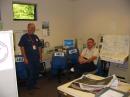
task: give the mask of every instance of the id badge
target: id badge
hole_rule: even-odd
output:
[[[33,50],[36,50],[36,45],[34,45],[32,46]]]

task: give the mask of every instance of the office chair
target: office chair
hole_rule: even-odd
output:
[[[16,71],[17,79],[18,86],[25,86],[26,80],[28,76],[27,75],[26,67],[24,63],[24,60],[22,55],[16,55],[15,58]]]
[[[15,58],[16,70],[17,78],[20,80],[25,80],[27,77],[26,66],[25,68],[24,60],[22,55],[16,55]]]
[[[64,52],[57,52],[59,51],[55,52],[54,53],[52,57],[51,68],[52,77],[53,76],[59,77],[58,78],[58,82],[61,82],[61,78],[63,71],[64,73],[66,69],[67,71],[67,58]]]
[[[68,63],[68,67],[69,69],[74,68],[75,71],[75,66],[78,65],[79,51],[77,48],[70,48],[68,49],[67,50],[67,55]],[[72,72],[74,72],[73,70]]]

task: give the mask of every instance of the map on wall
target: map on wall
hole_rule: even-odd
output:
[[[129,35],[103,35],[103,40],[102,47],[100,52],[100,56],[102,60],[113,62],[118,63],[124,63],[125,59],[128,57],[129,53]]]

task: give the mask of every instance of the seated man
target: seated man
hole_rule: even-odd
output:
[[[98,58],[99,52],[98,53],[98,49],[95,48],[95,43],[94,39],[90,38],[87,40],[87,47],[84,49],[83,50],[79,58],[79,64],[77,66],[76,71],[81,74],[85,73],[86,72],[90,72],[96,70],[96,66]]]

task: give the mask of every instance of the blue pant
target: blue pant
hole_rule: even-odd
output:
[[[29,64],[26,64],[27,76],[28,76],[27,78],[27,82],[26,85],[27,83],[27,88],[30,89],[34,87],[35,87],[35,86],[37,82],[39,71],[40,61],[38,60],[31,60],[30,59]]]

